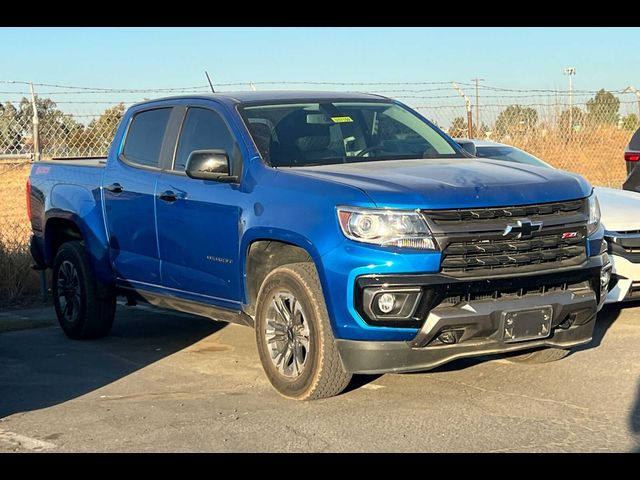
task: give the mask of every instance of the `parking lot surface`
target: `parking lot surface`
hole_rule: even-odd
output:
[[[339,452],[382,451],[425,452],[456,451],[489,452],[619,452],[640,451],[640,307],[638,303],[624,307],[608,307],[600,314],[593,342],[558,362],[540,365],[514,364],[500,357],[460,360],[427,373],[356,377],[346,392],[334,398],[310,402],[298,402],[282,398],[270,387],[259,362],[252,329],[152,308],[119,306],[112,335],[102,340],[80,342],[68,340],[58,328],[52,308],[0,312],[0,452],[208,451]]]

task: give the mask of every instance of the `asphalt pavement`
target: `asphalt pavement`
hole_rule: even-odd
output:
[[[459,360],[428,373],[356,376],[347,391],[335,398],[300,403],[282,398],[271,388],[260,366],[252,329],[144,306],[119,308],[111,337],[87,342],[68,340],[58,327],[51,307],[0,312],[0,452],[163,452],[176,451],[325,452],[397,451],[408,452],[621,452],[640,451],[640,303],[620,307],[608,307],[600,314],[593,342],[560,361],[541,365],[514,364],[501,357]]]

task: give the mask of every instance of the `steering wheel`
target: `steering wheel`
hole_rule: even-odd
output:
[[[372,146],[368,147],[367,147],[362,150],[355,155],[353,156],[358,157],[362,157],[366,154],[375,151],[386,151],[384,145],[380,144]]]

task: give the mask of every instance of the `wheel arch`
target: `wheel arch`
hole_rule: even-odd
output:
[[[265,277],[274,269],[283,265],[301,262],[309,262],[313,263],[320,277],[322,277],[320,255],[314,245],[306,238],[291,232],[282,232],[270,229],[269,234],[261,233],[244,237],[241,259],[243,263],[242,267],[245,311],[250,315],[255,314],[255,306],[259,290]]]
[[[99,228],[73,212],[57,210],[47,212],[44,231],[44,253],[47,266],[52,267],[57,251],[65,242],[77,240],[83,242],[90,266],[97,279],[104,283],[113,283],[114,277],[109,258],[109,251],[105,234]]]

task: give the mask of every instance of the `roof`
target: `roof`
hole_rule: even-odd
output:
[[[220,92],[221,93],[183,95],[159,98],[140,102],[141,104],[164,100],[204,98],[211,98],[226,103],[263,102],[298,101],[339,100],[357,101],[370,100],[391,100],[386,97],[378,95],[365,93],[333,91],[289,90],[266,90],[258,91]]]
[[[454,141],[459,142],[471,142],[477,147],[481,147],[502,146],[511,146],[501,143],[495,142],[488,140],[478,139],[458,138],[454,138]]]

